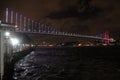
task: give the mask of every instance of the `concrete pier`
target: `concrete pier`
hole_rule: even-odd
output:
[[[0,79],[2,80],[2,79],[4,72],[4,52],[5,54],[4,45],[4,35],[3,34],[4,32],[0,30],[0,76],[1,78]]]

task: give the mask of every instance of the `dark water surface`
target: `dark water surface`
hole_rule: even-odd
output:
[[[14,79],[19,80],[120,80],[120,55],[119,57],[120,51],[120,47],[118,46],[114,46],[116,47],[52,47],[46,48],[48,47],[42,47],[36,48],[36,50],[32,52],[23,59],[16,63],[14,71],[15,71],[14,75]]]

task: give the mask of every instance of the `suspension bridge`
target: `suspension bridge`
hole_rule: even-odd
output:
[[[9,33],[6,33],[6,37],[4,34],[7,30],[8,31],[15,34],[17,33],[22,34],[20,33],[31,34],[35,34],[33,35],[40,34],[45,36],[47,35],[54,36],[61,36],[76,37],[88,38],[102,40],[106,43],[104,44],[109,44],[110,40],[109,32],[107,31],[102,34],[104,36],[97,35],[99,36],[93,36],[81,34],[73,33],[65,32],[61,32],[61,31],[56,29],[51,26],[47,25],[37,21],[32,20],[29,18],[28,18],[17,12],[14,12],[14,11],[7,8],[5,8],[7,9],[3,11],[3,15],[0,21],[0,58],[1,56],[0,60],[0,64],[2,65],[0,68],[1,68],[0,70],[1,80],[2,80],[2,77],[4,73],[4,69],[5,63],[4,64],[5,60],[5,56],[6,57],[4,53],[6,53],[8,56],[8,54],[8,53],[12,52],[10,51],[13,50],[9,44],[8,45]],[[17,41],[15,40],[12,42],[14,43]],[[11,56],[13,52],[10,54]],[[10,60],[9,58],[8,62]],[[45,33],[46,35],[44,35]]]
[[[108,44],[109,44],[110,39],[109,34],[109,33],[107,30],[104,34],[103,32],[104,36],[93,36],[81,34],[74,33],[62,32],[61,31],[56,29],[51,26],[47,25],[37,21],[31,20],[31,19],[26,17],[21,14],[18,14],[18,13],[8,9],[7,7],[6,10],[4,12],[5,16],[4,14],[5,19],[4,17],[2,21],[1,19],[0,26],[2,27],[6,27],[6,29],[7,31],[9,26],[9,30],[20,33],[26,33],[30,34],[28,33],[36,34],[34,33],[41,34],[53,35],[62,36],[67,36],[76,37],[91,38],[96,39],[105,40],[105,43]]]

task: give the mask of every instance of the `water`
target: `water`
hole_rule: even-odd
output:
[[[105,53],[109,51],[106,47],[103,51],[103,48],[87,48],[89,47],[81,48],[73,48],[70,47],[66,48],[36,48],[36,50],[32,52],[23,59],[16,63],[14,71],[15,71],[14,75],[14,79],[19,80],[119,80],[120,72],[120,66],[119,61],[120,57],[118,55],[119,52],[113,50],[115,49],[113,48],[112,49],[114,49],[110,51],[111,53]],[[119,47],[115,48],[116,49],[119,49],[117,48]]]

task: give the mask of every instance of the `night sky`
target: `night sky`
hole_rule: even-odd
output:
[[[0,9],[9,8],[22,14],[34,20],[39,21],[42,23],[44,23],[52,26],[62,31],[73,32],[77,32],[83,34],[87,34],[92,35],[99,34],[105,31],[105,30],[109,30],[111,36],[117,39],[120,39],[120,9],[120,0],[1,0],[0,3]]]

